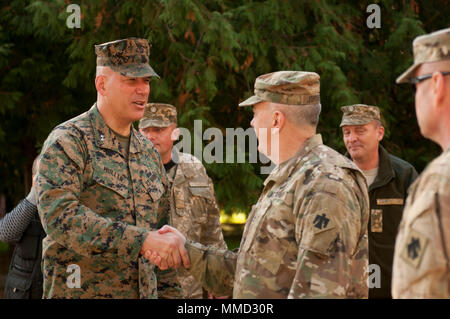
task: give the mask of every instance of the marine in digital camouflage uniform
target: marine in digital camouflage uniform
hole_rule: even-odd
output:
[[[397,79],[397,83],[410,83],[416,86],[415,103],[417,118],[422,135],[432,140],[441,146],[443,153],[431,162],[411,186],[396,241],[393,270],[392,294],[394,298],[450,298],[450,142],[450,27],[433,33],[417,37],[413,42],[414,64]]]
[[[161,154],[171,188],[170,193],[171,207],[170,224],[176,228],[188,239],[207,245],[211,245],[217,248],[224,249],[228,248],[224,240],[220,223],[219,209],[215,198],[213,184],[204,167],[198,159],[190,154],[179,152],[173,145],[172,131],[177,135],[177,112],[174,106],[161,103],[148,103],[144,115],[139,124],[140,131],[155,143],[155,147]],[[180,269],[177,278],[182,290],[182,295],[184,299],[203,298],[204,294],[201,284],[184,270]],[[169,291],[165,294],[159,296],[165,298],[174,298]]]
[[[348,155],[361,170],[366,177],[369,188],[370,212],[368,227],[369,251],[369,264],[375,267],[370,271],[369,290],[369,298],[391,298],[391,280],[393,259],[396,236],[401,219],[407,195],[408,188],[418,175],[414,167],[409,163],[389,153],[380,143],[384,136],[384,128],[381,122],[381,114],[378,107],[361,104],[355,104],[341,107],[343,114],[340,126],[343,133],[343,138],[348,151]]]
[[[42,150],[38,178],[39,212],[44,229],[48,235],[43,241],[43,252],[44,298],[157,298],[157,290],[154,266],[139,253],[149,232],[168,222],[169,201],[168,182],[159,155],[149,142],[129,124],[130,136],[125,137],[113,131],[105,122],[96,102],[88,111],[56,127],[46,140]],[[122,75],[135,79],[157,76],[149,64],[149,43],[143,39],[130,38],[94,46],[97,56],[97,66],[105,66]],[[142,108],[147,101],[149,90],[147,81],[147,93],[136,90],[135,99],[144,100]],[[78,267],[80,278],[80,287],[76,286],[75,272],[71,265]],[[137,109],[141,106],[132,104],[122,107]]]
[[[300,147],[289,151],[293,154],[286,160],[281,160],[265,181],[263,191],[257,203],[253,207],[246,224],[239,249],[234,251],[220,250],[188,241],[186,245],[191,261],[191,273],[203,283],[204,287],[218,294],[228,294],[233,290],[233,298],[367,298],[368,243],[367,230],[369,204],[366,182],[360,170],[348,159],[323,144],[321,134],[315,134],[320,108],[320,90],[319,77],[316,73],[295,71],[281,71],[263,75],[257,78],[255,84],[255,94],[239,106],[253,105],[253,112],[267,112],[253,116],[252,125],[256,129],[255,117],[267,115],[272,121],[277,116],[271,107],[279,108],[280,103],[291,108],[305,108],[301,112],[316,109],[315,119],[309,123],[311,134]],[[283,132],[287,125],[280,128],[280,133],[287,138],[292,131]],[[280,135],[280,150],[284,142]],[[285,115],[286,122],[293,120]],[[297,130],[306,130],[302,125]],[[261,107],[269,108],[261,111]]]

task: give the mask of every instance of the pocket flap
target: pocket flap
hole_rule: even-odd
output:
[[[18,289],[22,291],[26,291],[30,289],[32,282],[31,278],[31,274],[28,274],[24,275],[18,274],[16,270],[11,270],[7,277],[6,284],[5,286],[11,288],[14,293],[14,289]]]
[[[165,190],[164,186],[161,182],[157,181],[152,181],[148,179],[143,182],[146,188],[147,193],[152,197],[153,202],[157,202],[162,196]]]
[[[128,198],[128,189],[127,187],[129,182],[128,179],[111,169],[107,167],[102,166],[97,163],[93,168],[93,178],[95,182],[102,186],[110,189],[124,198]]]

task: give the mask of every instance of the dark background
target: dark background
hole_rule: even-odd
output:
[[[102,0],[76,1],[6,1],[0,0],[0,214],[11,210],[29,191],[31,184],[31,164],[53,127],[89,109],[96,99],[94,83],[96,61],[93,45],[131,36],[147,38],[151,44],[150,63],[162,79],[151,81],[150,102],[163,102],[175,105],[179,113],[179,126],[193,130],[194,119],[203,120],[203,130],[209,127],[226,128],[249,127],[252,111],[237,108],[238,103],[252,94],[254,80],[258,75],[279,70],[300,70],[317,72],[321,77],[321,92],[322,112],[318,130],[327,144],[341,152],[346,152],[340,129],[341,106],[356,103],[375,105],[381,108],[386,126],[386,133],[383,143],[388,151],[412,163],[419,172],[440,152],[439,147],[421,136],[416,121],[412,91],[408,85],[395,85],[395,80],[412,62],[412,40],[419,35],[448,27],[450,4],[449,0],[353,1],[272,0],[261,1],[227,0],[106,1]],[[259,163],[226,164],[216,163],[205,165],[214,182],[218,203],[229,214],[240,210],[246,213],[256,201],[266,175],[259,174]],[[78,4],[81,10],[81,28],[67,28],[66,21],[70,14],[65,11],[69,3]],[[369,29],[366,23],[372,12],[365,12],[370,3],[378,4],[381,10],[381,28]],[[8,264],[9,257],[0,254],[0,264]],[[0,250],[8,251],[7,245],[0,243]],[[239,239],[228,240],[234,247]]]

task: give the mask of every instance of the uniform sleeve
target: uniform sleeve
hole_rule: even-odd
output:
[[[0,219],[0,241],[7,242],[15,242],[19,241],[23,234],[23,233],[37,212],[37,207],[30,202],[26,199],[24,199],[9,213]]]
[[[128,261],[137,260],[142,244],[148,232],[144,229],[100,216],[94,211],[80,203],[80,195],[83,184],[83,172],[85,168],[88,154],[85,145],[76,133],[56,129],[49,137],[43,147],[37,180],[39,213],[44,230],[54,241],[78,254],[89,257],[95,255],[101,254],[105,256],[120,256]]]
[[[224,249],[218,249],[212,246],[207,247],[200,244],[189,241],[186,242],[186,248],[188,252],[191,264],[189,269],[189,273],[202,284],[203,288],[217,296],[231,296],[233,292],[233,286],[236,267],[237,255],[237,251],[231,251]]]
[[[328,179],[325,183],[319,182],[319,187],[310,192],[311,194],[300,207],[297,217],[295,231],[296,239],[298,244],[297,267],[295,275],[289,294],[289,298],[341,298],[356,297],[360,298],[367,297],[367,266],[368,262],[367,241],[363,242],[364,238],[361,234],[361,209],[355,194],[341,183]],[[355,287],[355,282],[360,284],[362,292],[358,295],[353,292],[348,293],[348,287]]]
[[[158,299],[182,299],[183,295],[181,287],[177,279],[177,274],[178,274],[177,270],[170,269],[168,270],[160,270],[159,268],[155,268],[155,272],[157,279],[157,283]]]
[[[205,245],[212,245],[219,249],[227,249],[227,246],[224,240],[222,229],[220,221],[220,215],[219,208],[217,204],[214,191],[214,187],[211,179],[207,176],[208,182],[208,187],[210,194],[210,196],[202,202],[202,204],[194,208],[202,210],[206,216],[206,223],[202,225],[201,232],[201,237],[200,242]]]

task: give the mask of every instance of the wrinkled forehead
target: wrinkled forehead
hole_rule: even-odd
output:
[[[377,126],[377,119],[376,121],[375,119],[370,122],[365,124],[359,125],[344,125],[340,128],[342,128],[342,131],[347,130],[355,130],[360,129],[369,128]]]
[[[439,61],[424,63],[417,67],[414,74],[416,77],[422,75],[427,74],[431,74],[434,72],[441,72],[450,71],[450,59],[447,60]]]
[[[146,128],[142,128],[139,130],[148,131],[153,131],[158,132],[165,131],[170,129],[174,129],[178,126],[174,123],[169,124],[171,125],[163,126],[155,126],[155,125],[144,127]]]

